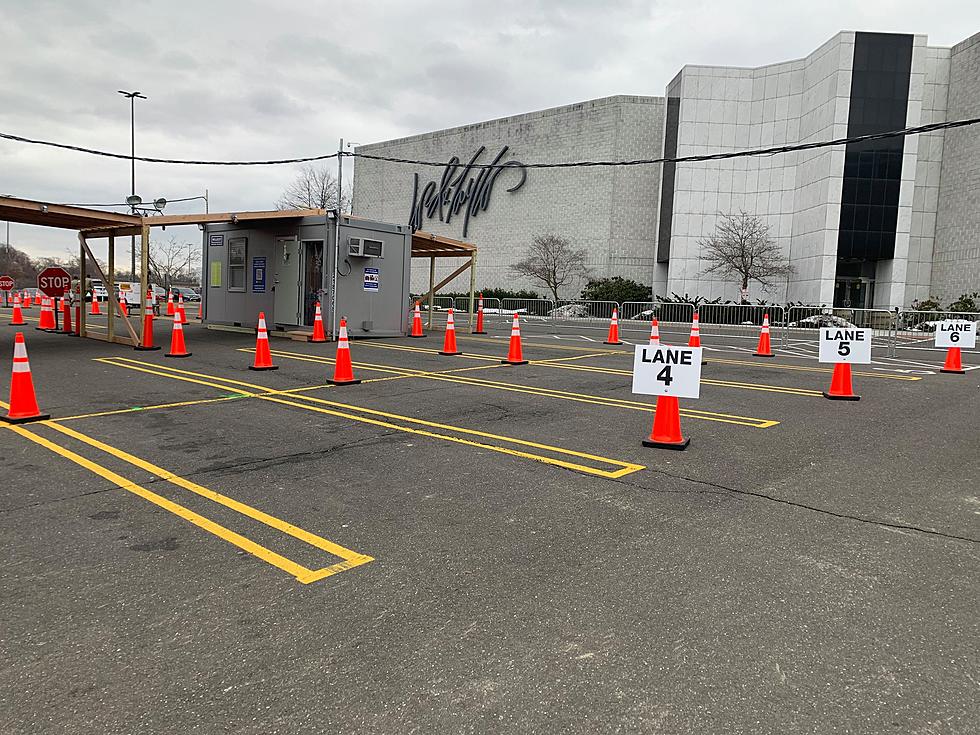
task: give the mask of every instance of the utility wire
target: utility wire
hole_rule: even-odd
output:
[[[911,127],[898,130],[814,142],[699,155],[615,161],[588,161],[520,163],[525,168],[624,167],[668,163],[699,162],[755,156],[769,156],[785,153],[914,135],[980,124],[980,117]],[[0,133],[0,139],[51,147],[105,157],[145,162],[186,165],[229,166],[264,166],[311,162],[332,159],[339,155],[356,158],[422,166],[445,167],[449,163],[377,155],[355,152],[344,152],[297,158],[248,161],[228,161],[169,159],[133,156],[54,142],[32,139],[6,133]],[[494,164],[471,163],[471,168],[482,169],[516,167],[516,162]]]
[[[468,166],[475,169],[532,168],[622,167],[669,163],[700,162],[752,156],[769,156],[784,153],[906,136],[980,124],[980,117],[961,120],[935,123],[892,131],[841,138],[831,140],[728,152],[675,157],[613,161],[584,161],[541,163],[523,163],[471,164],[459,162],[458,166]],[[449,163],[375,155],[357,152],[344,152],[343,155],[366,159],[423,166],[446,167]]]

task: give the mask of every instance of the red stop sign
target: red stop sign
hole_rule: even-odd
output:
[[[62,268],[56,267],[48,267],[38,274],[37,279],[38,289],[48,296],[53,297],[65,295],[70,290],[71,280],[70,274]]]
[[[14,279],[8,275],[0,275],[0,291],[9,291],[13,290],[14,286]]]

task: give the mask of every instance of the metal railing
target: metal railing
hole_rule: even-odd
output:
[[[896,347],[896,326],[900,312],[883,309],[874,309],[836,308],[821,306],[793,306],[787,311],[785,327],[782,331],[782,345],[785,347],[789,339],[813,339],[814,330],[824,327],[854,327],[871,329],[873,343],[886,348],[888,356],[894,357]]]
[[[734,304],[702,304],[698,309],[701,336],[730,336],[752,338],[757,338],[765,316],[768,314],[770,323],[770,331],[776,335],[785,323],[786,311],[784,307],[768,305]]]
[[[514,299],[506,298],[502,300],[502,308],[505,313],[512,315],[515,311],[520,315],[521,319],[530,318],[537,320],[547,319],[550,313],[555,307],[554,301],[546,299]]]
[[[496,315],[501,313],[502,308],[500,299],[487,297],[483,297],[483,301],[485,317],[491,315]],[[455,298],[455,310],[460,313],[469,313],[469,296]],[[478,309],[479,298],[474,296],[474,312]]]
[[[690,325],[693,319],[694,305],[689,303],[675,302],[668,303],[662,302],[623,302],[620,307],[620,319],[650,322],[654,317],[662,324],[681,324]]]
[[[955,312],[939,310],[932,311],[904,310],[898,314],[896,329],[896,340],[901,343],[906,343],[924,340],[932,341],[938,322],[950,320],[977,322],[980,328],[980,313],[974,312]]]

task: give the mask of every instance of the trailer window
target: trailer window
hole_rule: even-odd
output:
[[[246,289],[246,270],[247,238],[241,237],[239,238],[231,238],[228,242],[228,291],[235,292],[244,292]]]

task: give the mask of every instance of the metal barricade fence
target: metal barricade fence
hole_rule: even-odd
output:
[[[547,299],[518,299],[506,298],[502,300],[501,305],[505,317],[512,317],[513,313],[518,313],[521,320],[529,319],[537,321],[546,320],[551,312],[555,307],[554,302]]]
[[[743,304],[702,304],[698,309],[701,335],[731,336],[749,338],[757,338],[765,316],[769,315],[770,331],[776,338],[785,320],[786,310],[783,306]]]
[[[812,306],[792,306],[787,313],[782,343],[785,348],[790,338],[817,342],[816,331],[822,327],[854,327],[872,329],[873,346],[885,346],[887,356],[895,356],[897,327],[899,312],[885,309],[862,309],[842,307]]]
[[[555,303],[554,307],[549,314],[553,322],[559,323],[572,322],[584,322],[599,321],[608,323],[612,316],[614,310],[618,310],[619,304],[613,301],[596,301],[580,299],[573,299],[569,300],[561,300]]]
[[[621,329],[626,330],[640,329],[645,333],[649,332],[651,322],[654,318],[658,319],[661,336],[666,338],[665,342],[678,342],[680,338],[689,333],[690,327],[695,309],[694,304],[679,302],[622,302],[620,309]],[[637,326],[636,322],[643,322]]]
[[[496,298],[484,297],[483,300],[485,317],[491,315],[496,315],[502,312],[501,300]],[[455,302],[455,310],[460,313],[469,313],[469,296],[456,297]],[[479,297],[474,295],[474,313],[476,312],[479,302]]]
[[[923,311],[919,310],[901,310],[898,316],[896,330],[896,340],[901,343],[908,343],[925,340],[933,342],[937,322],[952,320],[959,320],[977,323],[978,329],[980,329],[980,312],[954,312],[942,310]]]

